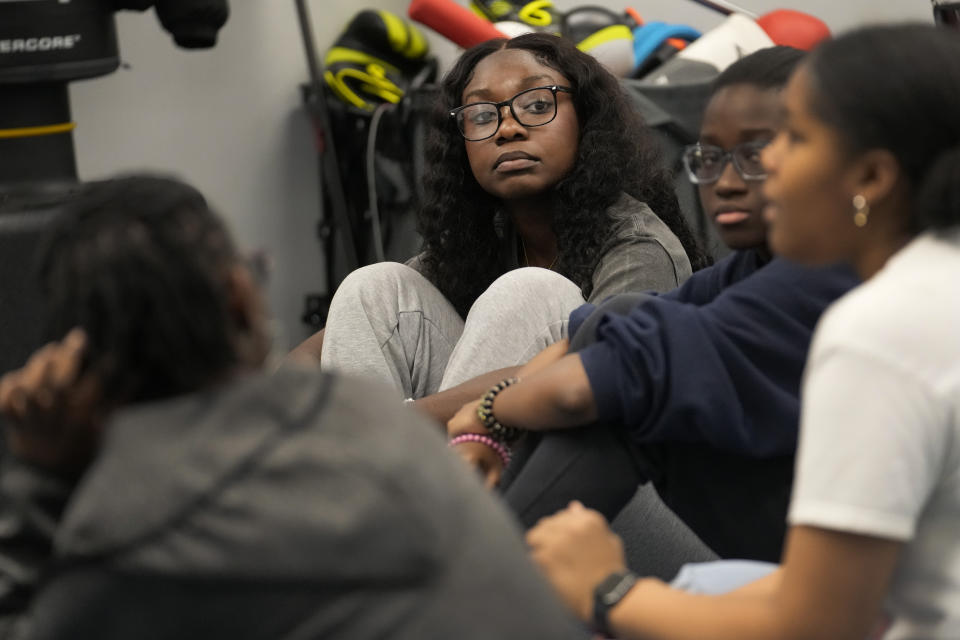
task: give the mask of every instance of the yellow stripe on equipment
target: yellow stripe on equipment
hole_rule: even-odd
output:
[[[613,25],[602,29],[592,34],[576,45],[582,51],[587,52],[604,44],[616,40],[628,40],[632,41],[632,33],[628,27],[624,25]]]
[[[552,9],[554,5],[550,0],[535,0],[522,7],[518,14],[519,19],[523,22],[532,26],[543,27],[550,26],[553,22],[553,16],[549,9]]]
[[[351,49],[343,47],[333,47],[328,52],[324,60],[324,66],[329,67],[341,63],[350,63],[362,65],[376,64],[393,73],[399,73],[399,69],[376,57],[355,49]]]
[[[610,72],[619,77],[627,77],[632,71],[635,66],[634,41],[632,31],[625,25],[611,25],[598,30],[585,38],[576,45],[579,49],[593,56],[607,68]]]
[[[0,129],[0,139],[7,139],[33,137],[48,135],[53,135],[67,133],[75,129],[76,125],[74,122],[51,125],[4,129]]]

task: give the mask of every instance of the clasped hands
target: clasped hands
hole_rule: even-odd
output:
[[[455,451],[470,465],[479,472],[486,487],[491,490],[500,482],[504,469],[503,461],[497,453],[487,445],[476,442],[461,442],[454,447]],[[464,404],[447,423],[447,432],[449,440],[465,434],[475,434],[489,436],[489,432],[478,416],[478,409],[481,401],[479,398]],[[567,354],[569,346],[568,340],[563,340],[544,349],[520,369],[516,376],[522,380],[548,367]]]

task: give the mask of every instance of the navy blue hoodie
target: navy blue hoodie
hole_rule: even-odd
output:
[[[579,351],[595,397],[601,422],[622,427],[634,443],[642,474],[654,483],[661,498],[719,556],[779,561],[784,539],[799,421],[799,393],[806,356],[817,321],[829,305],[859,282],[849,267],[805,268],[777,258],[767,263],[755,250],[735,253],[713,267],[695,273],[679,290],[647,298],[626,314],[605,313],[594,326],[594,336],[577,336],[577,342],[588,342]],[[588,305],[571,314],[572,336],[595,307]]]
[[[624,315],[608,313],[597,326],[594,341],[579,352],[597,402],[600,421],[626,425],[635,441],[645,443],[670,441],[705,443],[729,452],[759,457],[793,454],[796,446],[801,376],[814,327],[827,306],[859,282],[847,267],[807,268],[776,258],[767,264],[755,250],[734,253],[712,267],[695,273],[682,287],[663,295],[654,295]],[[570,335],[574,335],[584,319],[596,308],[587,304],[571,314]]]

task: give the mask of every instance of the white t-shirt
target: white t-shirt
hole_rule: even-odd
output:
[[[789,519],[793,523],[905,542],[893,580],[886,609],[893,620],[885,638],[960,638],[960,233],[937,236],[924,234],[893,257],[875,277],[843,298],[825,314],[817,328],[805,376],[797,470]]]

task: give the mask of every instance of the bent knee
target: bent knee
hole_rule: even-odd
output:
[[[383,291],[396,290],[405,283],[422,278],[421,274],[407,265],[395,262],[382,262],[364,266],[356,269],[346,276],[337,288],[335,297],[351,296],[376,295]]]
[[[493,282],[482,295],[481,298],[521,299],[528,300],[542,297],[555,298],[559,295],[581,296],[580,289],[570,280],[558,273],[547,269],[535,267],[525,267],[512,270],[502,275]]]

